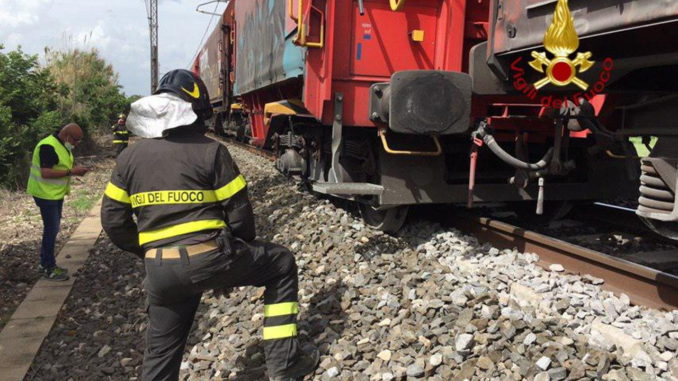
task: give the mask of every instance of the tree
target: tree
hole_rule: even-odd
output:
[[[85,51],[77,49],[72,49],[65,51],[54,51],[46,49],[47,68],[57,83],[67,88],[67,92],[61,94],[57,98],[57,108],[60,114],[77,123],[87,130],[99,128],[104,129],[116,120],[118,114],[124,111],[127,106],[127,99],[121,91],[121,87],[118,82],[118,75],[110,64],[100,57],[96,48]]]
[[[55,111],[56,104],[54,94],[58,93],[59,88],[51,77],[49,72],[39,67],[37,56],[24,54],[20,48],[6,54],[1,51],[5,48],[0,44],[0,184],[12,188],[21,187],[25,174],[27,153],[36,142],[38,136],[45,135],[63,122],[61,115]]]
[[[101,58],[95,49],[84,51],[73,49],[61,52],[45,49],[46,67],[39,66],[37,55],[27,55],[20,48],[5,54],[0,44],[0,185],[11,189],[24,188],[30,162],[30,156],[36,143],[43,137],[69,122],[76,122],[87,132],[92,132],[97,129],[108,132],[108,128],[117,118],[118,114],[129,109],[128,100],[120,90],[117,72]]]

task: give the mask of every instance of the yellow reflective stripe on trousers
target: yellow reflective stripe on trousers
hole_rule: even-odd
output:
[[[159,240],[199,231],[215,229],[219,229],[226,226],[226,223],[222,220],[200,220],[198,221],[193,221],[170,226],[151,231],[147,231],[139,232],[139,243],[140,245]]]
[[[167,190],[165,191],[152,191],[132,194],[130,197],[131,203],[133,208],[154,205],[183,204],[206,203],[212,203],[217,201],[215,193],[213,190]]]
[[[113,140],[114,145],[115,144],[128,143],[128,141],[126,140]]]
[[[246,187],[246,182],[243,175],[240,175],[226,185],[214,191],[216,195],[218,201],[222,201],[227,199],[231,197],[241,190]]]
[[[280,316],[297,314],[299,311],[297,302],[286,302],[284,303],[280,303],[268,305],[264,305],[264,317],[273,317]]]
[[[130,203],[130,199],[128,193],[124,190],[109,182],[105,190],[105,195],[114,200],[117,201],[128,204]]]
[[[294,324],[289,324],[276,326],[266,327],[263,328],[263,340],[281,339],[286,338],[293,337],[297,336],[297,325],[293,323]]]

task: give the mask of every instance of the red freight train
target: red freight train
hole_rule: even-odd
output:
[[[594,7],[587,3],[563,0],[230,0],[219,24],[195,60],[193,69],[206,80],[216,109],[214,129],[239,128],[252,144],[277,152],[279,170],[300,176],[316,191],[358,201],[366,222],[391,232],[402,226],[409,205],[427,203],[462,203],[536,200],[538,214],[558,203],[636,197],[641,184],[638,212],[654,228],[671,237],[677,229],[678,209],[675,196],[678,160],[668,111],[678,105],[675,95],[678,58],[678,3],[658,0],[598,1]],[[642,172],[631,136],[638,136],[637,147],[647,143],[649,136],[659,137],[649,157],[642,159]]]

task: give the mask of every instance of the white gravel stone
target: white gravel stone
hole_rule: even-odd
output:
[[[563,266],[560,264],[551,264],[549,267],[550,270],[556,272],[562,272],[565,270]]]
[[[390,361],[392,356],[392,352],[389,350],[384,350],[380,352],[378,352],[380,353],[376,356],[386,362]]]
[[[325,373],[326,376],[332,378],[333,378],[339,375],[340,373],[339,369],[336,367],[330,367]]]
[[[439,366],[442,362],[443,358],[442,354],[438,353],[439,354],[434,354],[434,355],[430,357],[429,362],[431,366],[435,367]]]
[[[530,333],[524,338],[523,343],[524,345],[528,346],[535,342],[537,337],[536,336],[534,333]]]
[[[98,357],[101,358],[105,357],[108,353],[110,353],[112,348],[108,345],[104,345],[99,351],[98,353]]]
[[[534,364],[540,369],[546,371],[549,367],[552,361],[549,357],[543,356]]]
[[[457,337],[457,338],[455,342],[455,349],[459,352],[465,351],[471,348],[473,344],[473,335],[467,334],[462,334]]]

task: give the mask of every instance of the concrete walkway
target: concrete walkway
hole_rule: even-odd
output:
[[[59,266],[67,268],[71,277],[67,282],[57,282],[40,279],[28,294],[25,299],[18,307],[0,334],[0,380],[5,381],[22,381],[45,338],[49,333],[58,314],[70,292],[75,281],[75,274],[85,263],[89,255],[89,251],[94,245],[102,230],[99,213],[100,213],[101,199],[89,212],[57,256]]]

